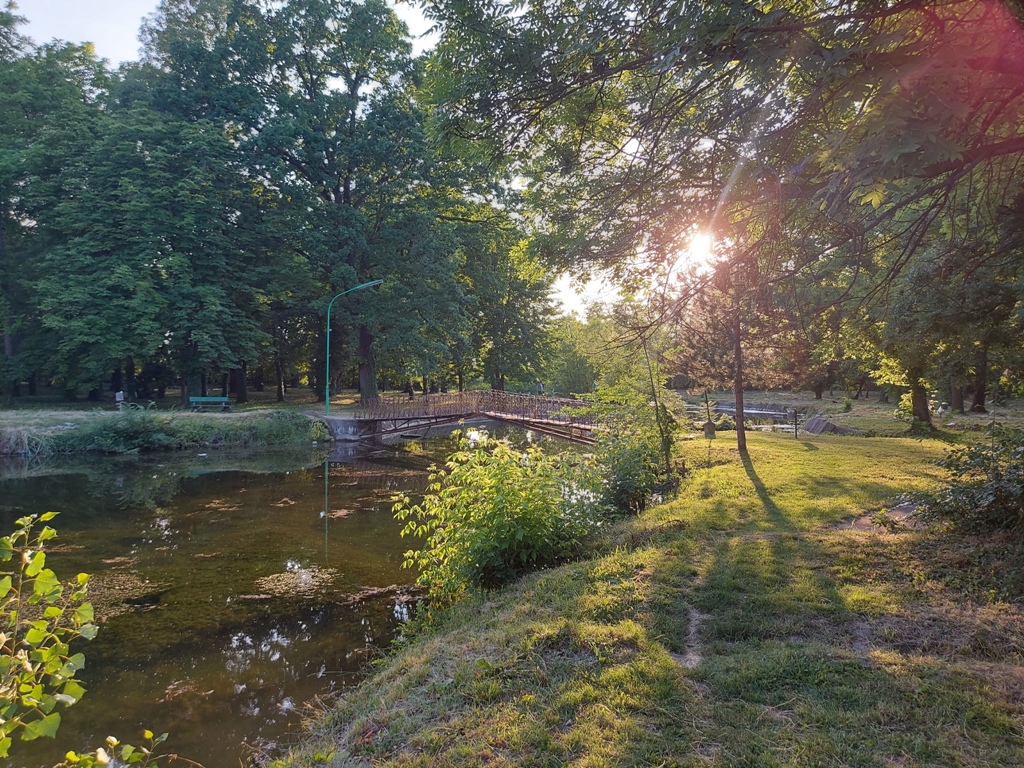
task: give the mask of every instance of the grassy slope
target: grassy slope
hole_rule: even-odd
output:
[[[705,442],[689,444],[691,474],[677,498],[610,532],[605,555],[531,576],[503,592],[458,607],[437,627],[387,659],[369,679],[324,714],[316,728],[282,765],[529,766],[1002,766],[1024,764],[1024,629],[1020,604],[1000,603],[971,583],[969,600],[956,582],[961,547],[951,556],[934,533],[910,530],[894,533],[848,522],[903,492],[927,488],[936,481],[941,444],[907,439],[793,438],[751,434],[750,459],[741,461],[729,440],[716,440],[709,457]]]

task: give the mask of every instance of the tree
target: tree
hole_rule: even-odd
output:
[[[106,74],[88,46],[52,45],[35,48],[16,31],[21,19],[13,14],[13,3],[0,13],[0,325],[3,337],[4,354],[0,372],[4,402],[10,404],[17,382],[43,362],[53,345],[41,326],[34,286],[40,275],[39,254],[46,249],[45,227],[59,198],[59,180],[64,164],[77,156],[88,143],[98,111],[95,96],[105,88]]]
[[[62,196],[45,228],[51,245],[41,259],[46,273],[39,283],[43,322],[59,339],[52,364],[68,386],[94,385],[102,374],[124,364],[133,378],[136,361],[152,360],[165,347],[175,368],[187,376],[197,376],[211,367],[236,368],[242,360],[254,358],[262,332],[256,320],[259,291],[249,266],[246,232],[237,225],[248,187],[232,166],[231,150],[221,130],[207,121],[184,122],[169,117],[139,105],[112,111],[97,121],[95,139],[89,149],[62,171]]]
[[[476,273],[474,283],[477,299],[477,333],[480,337],[484,376],[495,390],[505,390],[507,383],[529,388],[540,378],[550,346],[549,328],[554,312],[550,296],[553,279],[538,261],[529,254],[527,241],[521,241],[512,245],[509,251],[497,251],[491,254],[494,260],[480,265],[483,269]]]
[[[375,397],[378,352],[396,361],[410,350],[429,350],[427,357],[438,358],[442,326],[458,325],[457,245],[434,216],[438,181],[425,131],[426,114],[417,101],[418,63],[411,57],[407,31],[382,0],[330,2],[326,0],[195,2],[165,3],[147,31],[149,61],[164,70],[182,96],[175,97],[183,114],[199,115],[231,125],[238,152],[267,193],[277,198],[281,216],[287,219],[288,247],[303,256],[322,293],[304,309],[322,320],[330,297],[363,281],[384,279],[380,293],[354,296],[337,307],[332,323],[340,331],[333,345],[358,357],[360,391],[365,398]]]
[[[590,341],[587,325],[573,317],[561,317],[554,322],[552,333],[555,348],[549,365],[552,390],[565,394],[589,394],[595,388],[600,372],[598,361],[594,359],[597,349]]]
[[[758,294],[784,293],[783,283],[812,283],[825,272],[842,276],[846,299],[863,303],[877,299],[934,234],[937,218],[951,215],[957,196],[978,188],[996,192],[1024,152],[1022,133],[1024,46],[1017,21],[998,3],[965,0],[925,5],[910,2],[718,3],[587,1],[571,8],[548,2],[500,7],[485,2],[434,0],[428,10],[443,29],[435,87],[446,136],[479,140],[525,176],[553,258],[579,271],[608,268],[623,281],[643,282],[672,264],[696,229],[715,234],[728,264],[717,271],[731,320],[737,406],[741,408],[745,323],[764,310]],[[713,285],[709,275],[681,294],[683,304]]]

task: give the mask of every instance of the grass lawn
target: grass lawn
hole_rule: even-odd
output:
[[[677,497],[605,533],[593,558],[533,575],[508,588],[462,603],[381,662],[368,679],[323,713],[306,738],[280,766],[876,766],[880,767],[1024,765],[1024,571],[1011,541],[952,539],[941,531],[904,525],[892,531],[869,524],[866,516],[909,492],[932,488],[941,475],[933,463],[946,446],[938,440],[750,434],[749,458],[741,458],[728,432],[711,444],[693,440],[682,447],[690,471]]]

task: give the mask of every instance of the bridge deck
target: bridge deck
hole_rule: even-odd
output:
[[[489,390],[412,396],[404,395],[385,395],[356,408],[355,417],[360,422],[377,422],[380,427],[375,434],[404,431],[417,422],[436,424],[476,417],[484,417],[516,424],[579,442],[593,443],[594,420],[590,415],[579,413],[581,402],[575,400]],[[384,426],[384,422],[392,422],[395,426],[388,428]]]

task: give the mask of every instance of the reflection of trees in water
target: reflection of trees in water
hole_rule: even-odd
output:
[[[90,496],[112,499],[119,508],[154,509],[168,504],[182,492],[184,481],[206,474],[222,472],[236,472],[270,474],[311,468],[321,464],[328,451],[327,447],[264,451],[258,453],[211,449],[204,453],[164,453],[141,456],[0,457],[0,480],[77,475],[87,477],[87,492]]]

